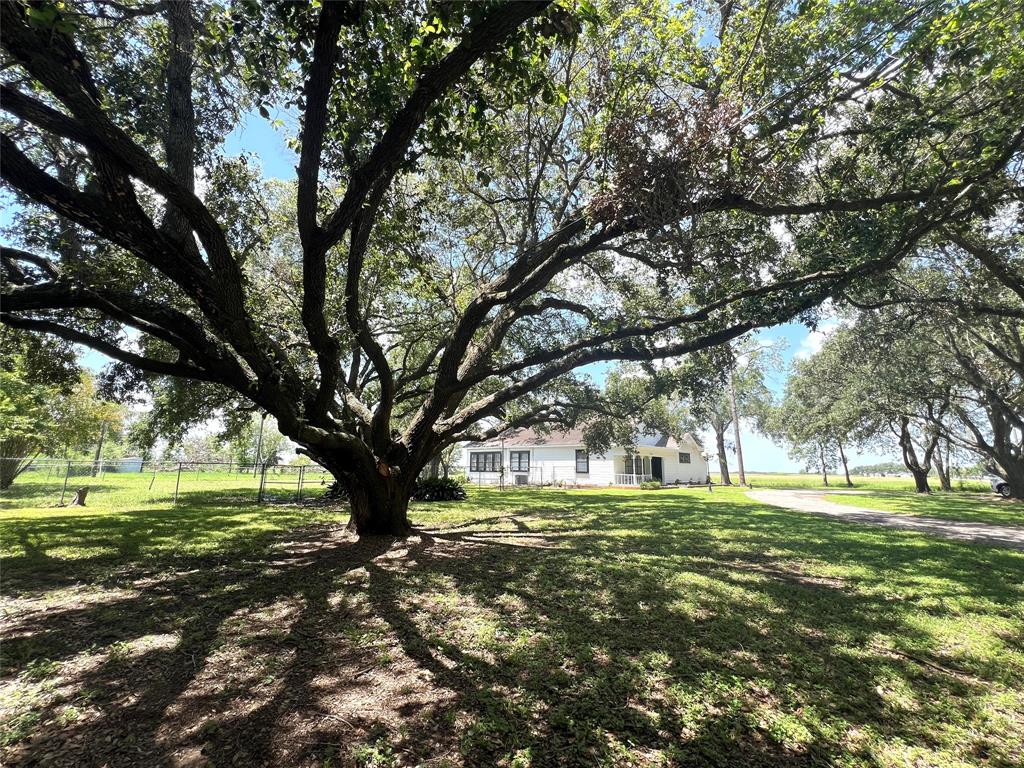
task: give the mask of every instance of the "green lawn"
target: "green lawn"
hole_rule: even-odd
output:
[[[59,506],[63,491],[65,503],[70,502],[76,488],[88,486],[87,505],[105,509],[136,509],[141,504],[149,506],[170,503],[177,497],[179,503],[219,503],[240,504],[257,501],[261,478],[251,472],[206,471],[207,468],[186,466],[179,474],[171,462],[160,472],[105,472],[97,477],[91,476],[91,466],[87,461],[73,465],[65,486],[66,468],[57,464],[25,472],[0,497],[0,510],[51,507]],[[299,467],[283,466],[269,469],[263,481],[265,496],[274,501],[296,501],[299,491]],[[302,474],[302,497],[307,498],[322,494],[331,478],[318,467],[307,467]]]
[[[843,475],[829,474],[830,485],[825,487],[821,474],[791,473],[758,473],[747,472],[746,476],[748,483],[756,488],[805,489],[840,490],[847,489]],[[915,488],[912,478],[888,476],[854,476],[850,477],[855,489],[891,491],[911,491]],[[953,481],[958,491],[990,492],[990,487],[987,482],[976,480]],[[711,473],[711,479],[717,483],[721,477],[718,473]],[[733,472],[732,479],[734,483],[738,482],[738,473]],[[937,485],[937,477],[931,480]]]
[[[736,489],[651,491],[474,490],[465,504],[415,506],[413,515],[422,532],[402,542],[356,541],[342,529],[343,514],[322,506],[254,506],[193,497],[176,507],[156,502],[115,509],[4,509],[0,514],[4,574],[1,763],[52,755],[54,765],[231,765],[630,766],[1014,766],[1024,762],[1024,553],[958,543],[905,531],[865,527],[755,504]]]

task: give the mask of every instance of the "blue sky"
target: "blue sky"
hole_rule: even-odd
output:
[[[225,139],[224,150],[229,156],[245,152],[255,155],[260,163],[265,178],[294,179],[297,157],[286,145],[284,131],[275,129],[267,120],[252,112]],[[785,372],[794,356],[808,354],[815,350],[830,327],[826,324],[817,332],[812,334],[807,328],[797,323],[790,323],[762,331],[759,337],[777,344],[783,359],[783,369],[772,373],[768,383],[773,392],[780,396],[785,386]],[[804,468],[790,459],[783,448],[745,428],[742,438],[746,468],[751,471],[796,472]],[[96,371],[109,361],[106,357],[94,351],[82,349],[81,363]],[[851,466],[890,460],[894,457],[880,454],[851,452]],[[6,193],[0,196],[0,226],[9,226],[11,199]],[[704,434],[705,446],[713,446],[713,440]],[[735,466],[734,456],[730,456],[730,465]],[[284,113],[275,116],[288,119]]]

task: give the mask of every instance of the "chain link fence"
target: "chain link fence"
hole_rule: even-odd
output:
[[[299,465],[246,464],[231,462],[147,461],[136,459],[102,461],[75,461],[39,459],[33,461],[0,496],[0,505],[5,508],[61,506],[72,502],[81,489],[85,489],[86,505],[123,506],[140,503],[226,503],[244,501],[260,503],[293,503],[310,500],[323,495],[334,480],[329,472],[317,464]]]

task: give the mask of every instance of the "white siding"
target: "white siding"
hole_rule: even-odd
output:
[[[516,475],[527,477],[529,484],[560,484],[602,487],[614,484],[616,474],[632,474],[632,469],[626,466],[624,448],[614,448],[606,455],[590,454],[589,473],[576,473],[575,446],[505,447],[502,456],[504,471],[504,482],[508,485],[516,485]],[[663,482],[668,483],[704,483],[708,475],[708,466],[699,445],[684,443],[679,449],[669,448],[639,447],[636,453],[642,457],[661,457],[663,464]],[[465,448],[463,452],[463,469],[472,483],[497,484],[503,479],[500,472],[470,472],[470,454],[476,452],[498,452],[499,448]],[[511,471],[510,456],[511,451],[528,451],[530,455],[529,472]],[[690,452],[691,464],[681,464],[678,457],[679,452]]]
[[[708,473],[706,460],[701,456],[699,447],[695,445],[689,445],[684,444],[678,449],[664,455],[664,482],[669,483],[679,482],[684,483],[702,483],[706,481]],[[679,461],[679,455],[682,451],[690,454],[690,464],[684,464]]]
[[[575,446],[506,447],[503,453],[502,465],[505,469],[504,480],[506,484],[515,485],[517,475],[527,476],[529,484],[558,484],[595,486],[611,484],[614,480],[612,459],[591,453],[588,473],[576,473]],[[468,448],[463,451],[463,468],[471,482],[483,484],[498,484],[502,476],[497,472],[480,472],[470,471],[470,454],[476,452],[489,452],[497,449],[483,448]],[[528,451],[530,455],[529,472],[511,471],[510,453],[514,451]]]

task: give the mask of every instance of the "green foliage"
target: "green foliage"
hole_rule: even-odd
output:
[[[651,480],[642,482],[639,486],[641,490],[660,490],[662,486],[661,482],[656,480]]]
[[[39,380],[39,370],[32,361],[32,354],[24,352],[13,354],[8,351],[4,356],[5,369],[0,370],[0,489],[7,489],[18,475],[26,469],[34,457],[44,452],[66,455],[80,451],[96,441],[103,430],[117,431],[123,417],[122,407],[98,397],[92,377],[86,373],[78,374],[77,384],[57,379],[55,383]]]
[[[463,501],[468,497],[462,482],[453,477],[437,477],[417,479],[411,498],[418,501]]]
[[[791,457],[804,462],[807,468],[815,468],[824,473],[840,464],[847,448],[863,441],[869,430],[867,426],[872,400],[866,398],[863,389],[853,385],[851,374],[858,369],[859,361],[855,353],[843,343],[852,334],[849,329],[840,328],[832,333],[819,352],[804,360],[794,360],[787,380],[784,398],[774,411],[768,423],[770,434],[788,443]]]

